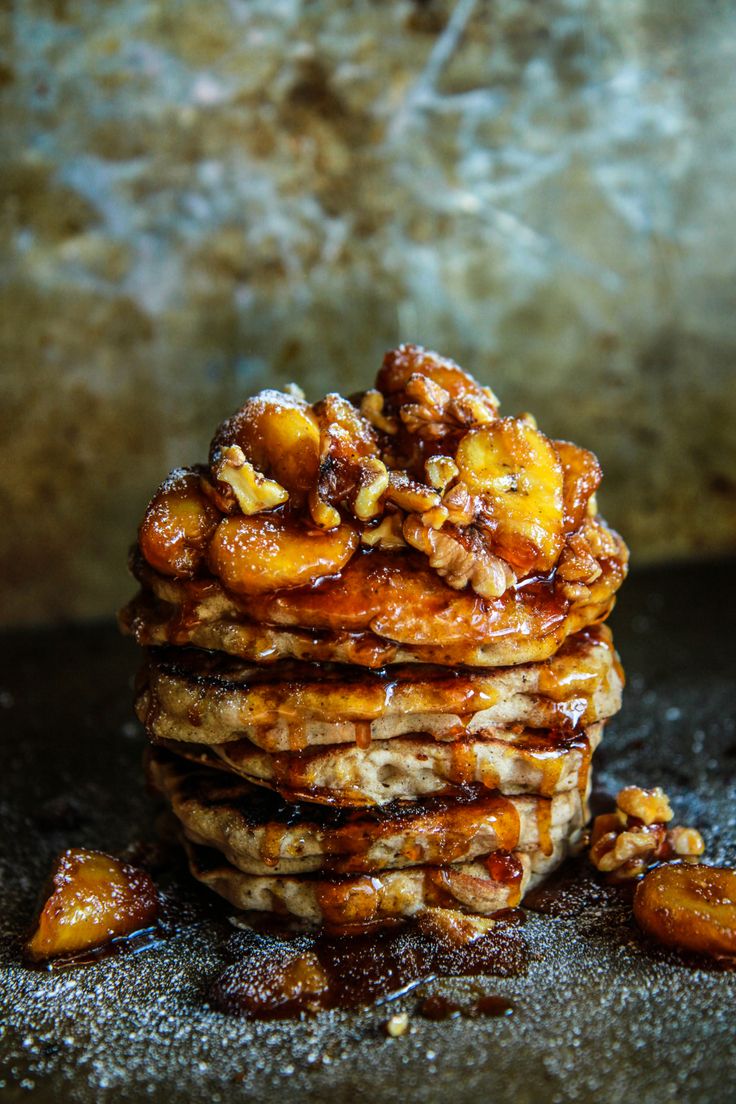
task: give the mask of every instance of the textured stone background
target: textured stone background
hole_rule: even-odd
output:
[[[170,466],[203,456],[213,426],[255,388],[296,378],[313,398],[328,388],[353,389],[370,381],[384,348],[401,339],[415,339],[454,356],[499,391],[507,410],[533,409],[543,428],[596,448],[607,471],[603,507],[643,561],[736,548],[736,201],[735,6],[713,0],[463,0],[417,3],[322,0],[17,0],[13,14],[4,4],[0,85],[3,391],[0,405],[3,621],[33,621],[109,612],[127,593],[124,553],[148,494]]]

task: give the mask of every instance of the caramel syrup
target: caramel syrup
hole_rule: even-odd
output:
[[[514,1003],[500,996],[480,994],[471,1004],[460,1003],[438,994],[433,994],[423,1000],[418,1007],[418,1013],[422,1018],[434,1021],[441,1021],[458,1018],[501,1017],[507,1017],[513,1014],[515,1007]]]
[[[403,923],[385,929],[338,937],[324,932],[301,934],[287,938],[250,931],[239,933],[230,940],[229,954],[237,959],[216,978],[209,991],[210,1002],[218,1010],[252,1019],[279,1019],[298,1018],[325,1010],[354,1008],[389,1001],[435,978],[469,976],[515,977],[525,972],[529,953],[518,925],[502,919],[489,931],[461,944],[423,929],[418,922]],[[496,1003],[500,998],[480,997],[475,1003],[475,1015],[498,1015],[509,1014]]]

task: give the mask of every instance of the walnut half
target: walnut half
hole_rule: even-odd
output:
[[[213,475],[217,481],[228,484],[235,496],[243,514],[249,516],[271,509],[286,502],[289,496],[285,488],[275,481],[267,478],[255,469],[238,445],[223,447],[212,466]]]
[[[481,597],[491,598],[501,596],[516,579],[510,567],[486,548],[478,531],[474,528],[458,529],[436,529],[422,523],[420,518],[410,515],[403,524],[404,537],[410,545],[427,555],[430,565],[453,589],[462,589],[468,584]]]

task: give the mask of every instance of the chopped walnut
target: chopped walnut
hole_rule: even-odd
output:
[[[421,520],[423,525],[433,529],[441,529],[449,517],[449,513],[447,509],[444,505],[439,505],[421,514]]]
[[[497,411],[488,405],[484,399],[474,395],[465,395],[452,400],[449,406],[448,413],[451,419],[461,426],[469,428],[486,424],[493,421],[497,418]]]
[[[425,470],[430,485],[442,494],[459,473],[459,470],[455,462],[451,457],[443,455],[436,455],[427,459],[425,463]]]
[[[617,882],[640,877],[654,863],[675,857],[695,862],[704,851],[704,843],[699,831],[688,827],[675,827],[668,830],[666,824],[674,817],[667,796],[659,787],[649,790],[631,786],[621,790],[617,797],[616,812],[595,818],[591,831],[589,858],[597,869],[612,876]]]
[[[602,575],[602,568],[592,553],[589,545],[583,533],[577,532],[568,537],[557,565],[557,575],[567,582],[590,584]]]
[[[389,551],[407,547],[402,533],[404,514],[398,512],[387,513],[377,526],[364,530],[361,536],[361,542],[368,547],[375,547]]]
[[[696,858],[703,854],[705,849],[704,841],[700,833],[695,829],[688,827],[677,826],[667,832],[668,842],[672,849],[679,857],[688,858]]]
[[[381,499],[389,484],[389,474],[383,462],[376,458],[369,457],[360,463],[357,480],[359,488],[355,497],[353,512],[358,520],[367,521],[377,517],[382,511]]]
[[[396,1038],[406,1034],[409,1028],[409,1016],[407,1012],[393,1014],[384,1024],[384,1029],[387,1035],[391,1038]]]
[[[400,418],[410,433],[429,439],[445,437],[449,428],[467,429],[480,426],[495,420],[498,415],[496,399],[478,390],[454,395],[428,376],[417,373],[407,379],[405,387],[405,400],[399,409]]]
[[[277,482],[266,478],[248,462],[242,449],[235,444],[222,449],[219,456],[212,466],[213,474],[219,482],[229,484],[244,515],[253,515],[285,503],[289,497],[288,492]]]
[[[589,587],[582,583],[560,580],[557,584],[557,591],[570,602],[584,602],[588,600],[591,593]]]
[[[630,786],[621,790],[616,799],[618,808],[628,817],[637,819],[646,825],[669,822],[674,815],[670,806],[668,797],[660,787],[649,790],[634,786]]]
[[[438,493],[425,485],[412,480],[404,471],[392,471],[389,476],[389,484],[386,494],[386,499],[405,511],[413,513],[422,513],[440,505],[441,501]]]
[[[367,521],[380,514],[383,508],[382,497],[388,485],[388,473],[380,456],[374,429],[353,404],[337,394],[329,394],[313,407],[320,429],[318,484],[309,492],[309,506],[313,521],[322,528],[332,528],[339,523],[338,505],[350,509],[358,520]]]
[[[584,522],[581,531],[591,552],[597,559],[606,558],[613,558],[620,554],[620,549],[615,536],[605,525],[593,518],[587,517]]]
[[[386,416],[383,412],[385,399],[383,395],[374,388],[365,392],[361,400],[360,411],[362,416],[375,428],[390,435],[398,433],[398,424],[395,418]]]
[[[471,524],[477,516],[480,510],[479,498],[471,493],[464,482],[460,481],[443,495],[442,504],[448,511],[448,519],[453,525],[464,526]]]
[[[411,514],[404,523],[403,532],[407,542],[427,555],[430,566],[455,589],[462,589],[469,583],[472,589],[481,596],[486,598],[499,597],[515,582],[515,577],[510,567],[487,549],[476,529],[456,530],[437,530],[422,524],[421,519]]]
[[[336,528],[340,523],[341,518],[338,509],[323,501],[316,488],[312,488],[309,493],[308,498],[308,504],[311,517],[315,524],[320,528],[328,530]]]
[[[618,833],[610,832],[600,837],[590,850],[590,857],[597,869],[607,873],[616,871],[628,864],[639,863],[643,860],[647,860],[646,865],[656,857],[665,839],[666,832],[662,825],[622,830]]]
[[[410,400],[400,407],[399,414],[409,432],[428,437],[440,437],[445,435],[446,429],[447,412],[451,402],[451,394],[427,376],[416,374],[410,377],[406,384],[406,397]]]

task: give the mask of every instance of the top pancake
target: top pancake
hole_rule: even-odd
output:
[[[258,664],[284,658],[344,662],[372,668],[402,662],[489,667],[535,662],[551,657],[567,637],[605,619],[613,606],[615,594],[626,573],[626,547],[618,536],[599,522],[611,554],[600,559],[601,575],[576,597],[568,598],[553,577],[527,580],[496,598],[483,598],[469,589],[453,590],[414,553],[369,551],[356,554],[342,571],[311,587],[298,587],[245,598],[229,592],[217,579],[176,579],[159,574],[137,554],[132,567],[144,590],[121,614],[121,626],[143,645],[189,645],[222,651]]]

